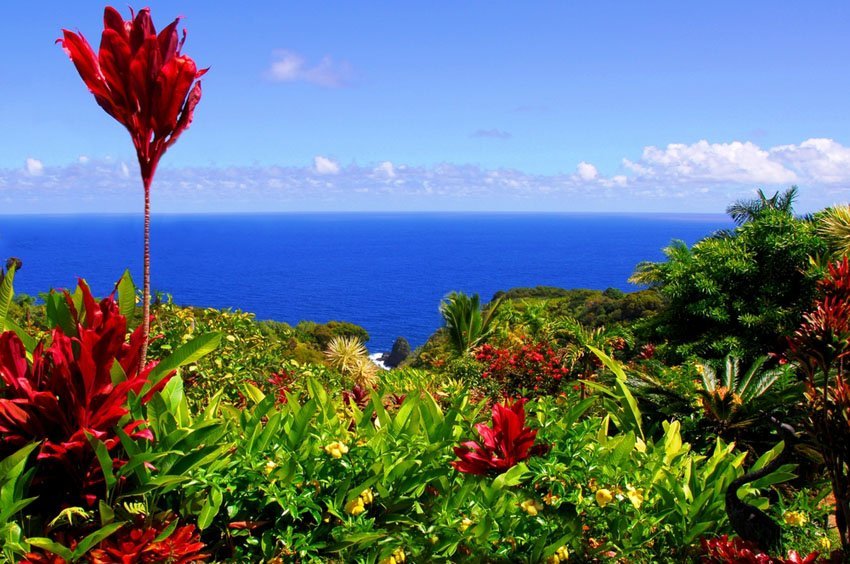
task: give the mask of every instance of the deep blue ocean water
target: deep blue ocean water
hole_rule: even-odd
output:
[[[663,259],[662,248],[675,238],[690,244],[731,223],[722,215],[652,214],[487,214],[435,213],[409,214],[372,213],[362,214],[172,215],[152,217],[152,288],[172,294],[176,304],[235,308],[255,313],[258,318],[289,322],[343,320],[364,326],[371,334],[370,351],[388,351],[397,335],[406,337],[414,347],[422,344],[441,323],[438,307],[442,298],[453,290],[479,294],[486,303],[497,290],[538,285],[579,288],[636,290],[626,281],[639,261]],[[54,287],[73,287],[77,277],[84,277],[101,296],[108,293],[125,268],[130,268],[137,283],[141,285],[142,219],[138,216],[0,216],[0,258],[15,256],[23,259],[23,268],[15,279],[16,291],[35,295]]]

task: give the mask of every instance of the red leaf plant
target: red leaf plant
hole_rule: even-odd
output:
[[[812,564],[818,561],[819,552],[813,552],[804,557],[800,556],[796,551],[789,551],[787,558],[773,557],[763,552],[754,543],[735,537],[730,539],[727,534],[714,538],[701,540],[703,554],[700,561],[704,564]]]
[[[137,154],[145,195],[144,252],[143,346],[141,356],[145,361],[149,328],[150,284],[150,188],[159,161],[165,152],[191,124],[194,111],[201,97],[201,83],[197,81],[208,69],[199,70],[193,59],[180,52],[186,37],[186,31],[179,39],[177,29],[179,17],[157,34],[148,8],[143,9],[126,21],[113,7],[107,7],[104,12],[104,27],[97,56],[81,33],[63,30],[63,37],[57,40],[71,59],[84,82],[102,108],[129,131]]]
[[[49,346],[42,341],[33,352],[31,362],[27,359],[25,347],[14,332],[4,332],[0,339],[0,459],[33,440],[42,442],[37,457],[40,464],[33,484],[50,490],[50,498],[59,503],[75,503],[80,493],[90,505],[97,499],[90,491],[103,477],[87,435],[102,440],[110,451],[120,443],[115,431],[116,425],[135,438],[153,439],[150,430],[139,428],[145,421],[129,419],[127,404],[129,392],[140,393],[155,362],[141,368],[140,353],[142,342],[141,328],[137,328],[127,340],[127,322],[111,295],[97,304],[85,282],[80,281],[84,309],[77,313],[69,293],[64,294],[77,330],[77,336],[66,336],[60,328],[53,329]],[[112,375],[117,361],[125,378],[114,384]],[[167,376],[142,398],[143,403],[167,382]]]
[[[836,525],[845,555],[850,551],[850,376],[846,369],[846,360],[850,355],[850,266],[846,258],[829,266],[829,273],[819,284],[823,297],[815,302],[813,310],[803,316],[803,323],[788,340],[787,358],[796,362],[802,373],[805,386],[808,411],[808,430],[812,435],[824,460],[827,473],[830,478],[835,499]]]
[[[194,525],[185,525],[177,527],[163,539],[157,540],[160,535],[170,526],[169,522],[146,524],[141,520],[135,524],[127,524],[105,539],[83,557],[85,562],[92,564],[151,564],[155,563],[182,564],[205,561],[209,557],[204,552],[206,547],[199,537]],[[64,563],[64,560],[55,555],[39,551],[28,554],[21,564],[43,564]],[[55,540],[63,544],[67,543],[72,550],[79,542],[72,538],[68,544],[69,534],[60,534]]]
[[[533,446],[537,431],[525,426],[525,413],[524,406],[527,400],[523,397],[512,404],[507,401],[503,404],[494,404],[492,414],[492,427],[482,423],[476,424],[476,429],[483,440],[483,444],[473,441],[466,441],[453,449],[459,459],[451,463],[454,468],[461,472],[481,475],[502,473],[533,455],[542,454],[547,449],[542,445]]]
[[[209,555],[202,553],[206,548],[192,524],[179,526],[163,540],[156,540],[168,524],[162,524],[158,526],[149,526],[123,527],[114,535],[106,539],[95,549],[90,552],[89,559],[92,564],[105,564],[120,563],[125,564],[154,563],[185,564],[204,561]]]

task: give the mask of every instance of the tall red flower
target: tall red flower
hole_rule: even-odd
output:
[[[63,37],[58,40],[75,65],[81,77],[101,107],[128,129],[137,152],[142,177],[147,187],[152,179],[159,160],[166,150],[191,123],[194,110],[201,97],[201,83],[195,81],[207,71],[197,69],[196,62],[180,52],[187,33],[179,40],[177,29],[179,17],[157,34],[147,7],[141,10],[127,21],[112,7],[106,7],[104,14],[104,28],[97,56],[82,34],[63,29]]]
[[[460,460],[452,461],[452,466],[460,472],[482,475],[502,473],[536,453],[533,448],[537,431],[525,426],[525,416],[524,405],[527,399],[520,399],[514,403],[494,404],[492,414],[492,427],[482,423],[475,426],[484,443],[468,441],[453,449]]]
[[[177,31],[179,17],[157,34],[148,8],[141,10],[127,21],[111,6],[104,11],[104,27],[97,56],[82,34],[63,29],[63,37],[57,40],[70,57],[84,82],[102,108],[129,130],[136,151],[144,187],[145,205],[144,241],[143,328],[144,337],[141,358],[145,361],[149,329],[150,275],[150,187],[160,158],[192,121],[194,110],[201,97],[201,84],[198,80],[208,69],[199,70],[192,58],[180,53],[186,37],[185,29],[181,40]]]

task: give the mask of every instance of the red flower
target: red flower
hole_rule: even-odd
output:
[[[453,449],[460,460],[451,463],[454,468],[461,472],[482,475],[490,473],[497,474],[505,471],[534,454],[532,447],[534,443],[537,431],[525,426],[525,416],[524,405],[527,399],[521,399],[512,404],[494,404],[492,415],[493,422],[492,427],[482,423],[476,425],[476,429],[483,440],[483,445],[473,441],[468,441]]]
[[[31,364],[27,359],[25,348],[14,332],[0,334],[0,431],[0,457],[33,441],[42,442],[39,452],[40,473],[35,480],[66,488],[66,493],[81,493],[103,477],[86,435],[91,435],[104,442],[109,450],[119,443],[115,429],[121,422],[124,431],[138,438],[153,439],[150,430],[138,430],[143,421],[122,421],[128,413],[126,403],[130,392],[138,394],[147,382],[154,363],[142,369],[140,365],[141,329],[137,329],[126,342],[127,323],[111,296],[97,304],[86,285],[80,281],[84,309],[77,313],[69,294],[65,294],[77,332],[76,336],[66,336],[59,327],[53,331],[50,347],[41,342],[33,352]],[[113,384],[114,366],[117,362],[125,378]],[[164,378],[157,388],[164,386],[169,378]],[[152,396],[152,390],[142,401]]]
[[[130,132],[137,154],[145,187],[149,187],[159,160],[166,150],[191,123],[194,110],[201,97],[201,84],[197,81],[208,69],[198,70],[194,61],[180,52],[186,37],[185,29],[181,40],[177,36],[177,18],[157,35],[148,7],[141,10],[127,21],[112,7],[106,7],[104,14],[104,27],[97,56],[82,34],[63,29],[63,38],[57,40],[70,57],[81,77],[99,105]]]
[[[206,548],[195,529],[194,525],[185,525],[177,528],[164,539],[157,541],[157,537],[166,529],[168,522],[147,527],[141,526],[130,528],[125,526],[114,535],[102,541],[99,547],[91,551],[89,557],[91,564],[102,564],[121,563],[125,564],[154,563],[187,564],[193,562],[202,562],[209,556],[202,551]]]
[[[818,552],[813,552],[803,558],[795,551],[789,551],[787,560],[780,557],[773,557],[761,551],[755,544],[736,537],[730,539],[727,534],[722,536],[710,539],[702,539],[701,543],[703,552],[701,562],[705,564],[726,564],[730,563],[741,564],[812,564],[816,562],[818,557]]]

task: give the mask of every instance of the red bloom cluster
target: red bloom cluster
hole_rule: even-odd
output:
[[[727,564],[731,563],[740,564],[812,564],[817,561],[819,553],[814,551],[805,557],[801,557],[796,551],[789,551],[787,558],[773,557],[761,551],[755,544],[736,537],[730,539],[727,534],[722,536],[710,539],[702,539],[701,543],[703,551],[701,562],[705,564]]]
[[[208,555],[203,552],[206,548],[192,524],[177,527],[163,539],[157,540],[170,524],[166,522],[150,525],[141,522],[134,526],[126,525],[102,541],[93,549],[84,556],[84,561],[93,564],[185,564],[205,561]],[[65,564],[65,560],[57,555],[39,551],[27,554],[20,564]],[[59,533],[54,540],[69,547],[72,551],[79,543],[67,533]]]
[[[0,458],[33,441],[41,441],[38,457],[41,477],[49,477],[51,482],[79,492],[86,489],[101,474],[87,435],[102,440],[110,450],[119,444],[115,429],[120,423],[124,431],[138,438],[154,439],[150,431],[138,429],[145,421],[122,421],[128,414],[126,403],[130,392],[139,394],[155,364],[149,364],[143,369],[140,365],[141,329],[137,329],[126,342],[127,322],[112,297],[96,302],[83,281],[79,284],[83,298],[83,311],[77,312],[70,295],[66,292],[65,298],[77,332],[77,336],[66,336],[60,328],[54,329],[49,347],[39,343],[28,362],[24,345],[14,332],[0,334],[0,419]],[[112,381],[117,362],[124,379]],[[147,400],[155,390],[151,390],[142,401]],[[94,503],[94,497],[86,496],[87,501]],[[165,386],[166,378],[156,387]]]
[[[514,403],[494,404],[492,414],[492,427],[482,423],[476,424],[476,429],[483,440],[483,444],[473,441],[466,441],[453,450],[460,460],[451,463],[454,468],[461,472],[481,475],[502,473],[524,460],[545,450],[539,445],[534,449],[534,443],[537,431],[525,426],[525,413],[524,406],[527,400],[523,398]]]
[[[164,539],[156,541],[168,525],[164,523],[157,526],[124,527],[114,535],[102,541],[98,547],[89,553],[90,563],[95,564],[104,564],[119,563],[124,564],[153,563],[185,564],[204,561],[208,555],[203,553],[206,547],[195,530],[194,525],[186,525],[178,527]]]
[[[561,380],[568,375],[569,371],[562,363],[555,351],[547,343],[526,343],[517,349],[497,348],[489,344],[481,345],[476,354],[476,360],[488,364],[481,377],[492,379],[498,383],[503,393],[511,395],[523,390],[532,395],[544,395],[557,393]]]
[[[201,97],[201,84],[197,81],[207,70],[198,70],[194,60],[180,53],[187,34],[180,39],[177,32],[178,18],[157,34],[148,7],[141,10],[127,21],[112,7],[106,7],[104,14],[104,27],[97,56],[83,35],[63,29],[63,37],[58,40],[73,62],[85,84],[105,111],[128,129],[135,147],[146,189],[150,184],[160,158],[192,121],[194,110]]]

